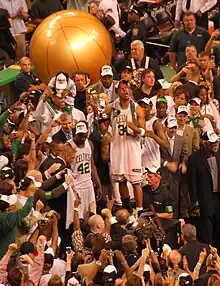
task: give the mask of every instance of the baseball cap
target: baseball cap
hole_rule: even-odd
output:
[[[2,168],[3,168],[7,165],[9,161],[7,157],[3,155],[1,155],[0,158],[0,170],[2,170]]]
[[[15,194],[9,195],[11,196],[3,195],[0,194],[0,201],[3,201],[9,204],[9,206],[14,205],[17,201],[17,195]]]
[[[190,101],[189,99],[189,103],[191,103],[193,101],[197,103],[199,106],[201,103],[201,99],[197,97],[192,98]]]
[[[87,133],[88,131],[87,125],[83,122],[79,122],[77,123],[75,129],[76,127],[76,131],[75,134],[83,133]]]
[[[73,277],[69,279],[67,283],[67,286],[80,286],[81,285],[78,280],[74,277]]]
[[[117,268],[116,270],[115,266],[111,265],[107,265],[104,269],[103,274],[106,282],[112,283],[113,282],[117,279]]]
[[[189,114],[188,111],[187,107],[183,105],[181,106],[179,106],[177,110],[177,114],[182,113],[186,113],[188,115]]]
[[[147,97],[140,99],[137,101],[138,104],[143,103],[150,106],[153,106],[153,104],[150,98],[145,98]]]
[[[154,165],[150,167],[149,167],[146,169],[148,173],[157,174],[159,174],[159,176],[161,172],[160,167],[158,169],[158,167]]]
[[[135,5],[131,5],[131,6],[128,12],[133,12],[138,15],[140,14],[138,10],[138,7]]]
[[[105,76],[108,75],[113,76],[113,74],[112,67],[108,65],[104,65],[106,66],[102,66],[101,71],[101,76]]]
[[[157,102],[160,102],[167,103],[167,99],[164,97],[159,97],[157,100]]]
[[[31,176],[28,176],[28,178],[30,178],[34,183],[35,187],[40,188],[42,186],[42,182],[36,181],[35,177]]]
[[[180,285],[192,285],[193,279],[192,281],[192,277],[188,274],[190,273],[181,273],[178,277],[179,286]]]
[[[67,87],[67,80],[66,76],[62,73],[58,75],[56,79],[56,88],[59,89],[66,89]]]
[[[121,70],[121,72],[127,69],[129,72],[132,72],[132,67],[128,65],[124,65]]]
[[[218,135],[212,130],[210,130],[206,132],[202,135],[202,139],[205,141],[207,141],[213,143],[219,140],[220,139]]]
[[[14,176],[14,172],[12,168],[8,167],[3,167],[1,171],[1,179],[3,180],[8,179],[12,179]]]
[[[170,88],[172,84],[168,82],[164,79],[159,79],[161,80],[158,80],[159,85],[160,83],[161,89],[169,89]]]
[[[25,190],[32,184],[34,184],[34,182],[31,178],[27,177],[24,177],[19,183],[18,190],[22,190],[21,191]]]
[[[172,117],[168,118],[166,121],[166,125],[165,123],[166,127],[170,128],[177,127],[178,126],[176,118]]]

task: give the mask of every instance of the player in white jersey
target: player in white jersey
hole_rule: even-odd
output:
[[[107,105],[105,110],[109,120],[102,123],[100,123],[100,128],[103,133],[107,132],[110,122],[112,127],[112,140],[110,150],[110,164],[112,180],[119,183],[119,188],[123,207],[128,209],[130,213],[132,212],[127,182],[128,181],[133,185],[136,202],[137,210],[142,210],[142,189],[141,185],[142,179],[141,154],[140,137],[127,127],[127,122],[131,121],[141,129],[141,134],[145,134],[145,123],[144,114],[142,108],[130,98],[131,92],[128,82],[122,79],[119,83],[116,91],[119,97],[113,102]]]
[[[142,150],[142,160],[143,172],[144,172],[148,169],[150,169],[154,168],[159,169],[161,166],[161,162],[160,147],[167,149],[169,148],[169,143],[164,130],[162,123],[158,120],[156,116],[152,115],[151,112],[153,105],[151,101],[151,99],[143,98],[138,101],[138,103],[143,109],[145,116],[146,123],[146,127],[145,138],[143,139]]]
[[[88,129],[87,122],[83,121],[79,121],[76,125],[76,130],[74,139],[67,142],[76,150],[75,158],[71,166],[72,171],[74,175],[74,186],[76,191],[81,199],[81,203],[79,207],[79,214],[80,218],[84,218],[84,219],[88,218],[89,202],[95,202],[95,194],[93,184],[93,182],[96,186],[96,194],[98,199],[102,194],[102,188],[97,172],[93,159],[92,149],[90,144],[91,144],[88,140]]]

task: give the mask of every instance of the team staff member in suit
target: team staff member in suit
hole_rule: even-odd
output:
[[[61,129],[56,133],[52,136],[52,140],[60,142],[65,143],[69,140],[73,139],[75,131],[73,127],[74,127],[74,124],[73,119],[71,114],[67,113],[62,113],[64,114],[61,114],[60,118],[59,118],[61,126]]]
[[[188,178],[189,190],[193,209],[195,214],[200,216],[200,223],[197,230],[201,233],[202,242],[204,242],[213,245],[219,249],[220,243],[219,229],[220,225],[220,161],[219,138],[214,131],[210,130],[205,132],[203,136],[203,148],[198,151],[194,153],[189,157],[188,164]]]
[[[186,166],[185,161],[187,160],[188,152],[187,147],[187,143],[184,137],[176,134],[177,126],[177,122],[175,118],[169,118],[165,121],[166,133],[169,143],[169,149],[167,150],[161,148],[162,170],[162,175],[164,183],[168,186],[170,190],[174,200],[174,217],[177,218],[179,217],[179,212],[180,190],[179,185],[180,179],[182,174],[186,172]],[[170,169],[170,165],[174,167],[174,169]]]
[[[116,87],[117,81],[115,80],[113,80],[113,71],[111,66],[105,65],[106,66],[102,66],[100,72],[100,82],[89,87],[95,89],[98,94],[103,93],[107,94],[109,96],[109,100],[112,101],[113,101],[118,97],[116,91]]]
[[[188,110],[186,106],[179,106],[176,113],[177,124],[178,124],[177,130],[177,134],[180,136],[184,136],[186,140],[188,148],[188,156],[189,156],[200,148],[199,144],[200,144],[199,132],[195,128],[190,126],[186,124],[188,117]],[[181,196],[180,207],[180,213],[182,218],[186,218],[189,217],[190,210],[191,206],[189,195],[188,185],[187,174],[185,174],[181,177],[180,186],[180,192]]]
[[[187,142],[188,150],[188,154],[189,156],[194,152],[198,150],[199,150],[199,146],[200,140],[198,131],[194,128],[186,124],[188,116],[188,110],[186,106],[179,106],[176,113],[177,124],[178,124],[177,130],[177,134],[181,136],[184,136]]]

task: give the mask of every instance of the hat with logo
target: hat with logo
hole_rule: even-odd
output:
[[[106,282],[111,283],[113,283],[117,278],[117,268],[116,270],[115,266],[111,265],[107,265],[104,269],[103,271],[103,275]]]
[[[169,128],[177,127],[178,126],[176,118],[172,117],[171,117],[167,119],[165,123],[165,126]]]
[[[76,127],[76,131],[75,134],[84,133],[84,134],[88,132],[88,130],[87,126],[85,122],[79,122],[77,123],[75,129]]]
[[[63,90],[67,88],[67,80],[66,76],[62,73],[60,74],[56,77],[56,89],[60,89]]]
[[[104,65],[106,66],[102,66],[101,71],[101,76],[105,76],[108,75],[113,76],[113,74],[112,67],[108,65]]]
[[[139,105],[140,104],[143,103],[150,106],[153,106],[153,104],[150,98],[145,98],[147,97],[140,99],[137,101]]]
[[[187,106],[181,105],[183,106],[179,106],[177,110],[177,114],[182,113],[186,113],[188,115],[189,114],[188,111]]]
[[[197,97],[192,98],[190,101],[189,99],[189,103],[194,102],[196,102],[199,106],[201,103],[201,99]]]
[[[14,205],[17,201],[17,196],[16,194],[8,195],[10,196],[5,195],[1,195],[0,193],[0,201],[2,201],[8,204],[10,205],[8,206]]]
[[[217,142],[220,138],[213,130],[210,130],[206,132],[202,135],[202,139],[205,141],[211,142],[212,143]]]
[[[4,167],[3,169],[2,167],[1,174],[1,179],[3,180],[8,179],[12,179],[14,176],[14,172],[12,168],[8,167]]]
[[[28,176],[28,178],[30,178],[34,183],[35,187],[40,188],[42,186],[42,182],[36,181],[35,177],[31,176]]]
[[[164,79],[159,79],[161,80],[158,80],[159,85],[160,83],[161,89],[169,89],[170,88],[172,84],[168,82]]]
[[[27,190],[28,187],[32,184],[36,185],[35,184],[34,180],[32,180],[32,179],[28,177],[24,177],[19,183],[18,190],[22,191]]]
[[[160,167],[154,165],[150,167],[149,167],[145,170],[147,170],[147,173],[158,174],[160,175],[161,174],[161,170]]]

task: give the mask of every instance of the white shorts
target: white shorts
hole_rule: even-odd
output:
[[[96,201],[95,196],[94,188],[92,184],[91,186],[90,186],[86,188],[77,188],[76,186],[76,191],[78,194],[81,200],[81,204],[79,206],[79,218],[82,218],[86,220],[89,218],[89,204],[90,202],[94,202]]]
[[[126,180],[132,184],[132,185],[139,184],[142,182],[143,178],[142,179],[142,174],[134,175],[120,175],[112,174],[111,177],[113,182],[118,183],[120,183]]]

